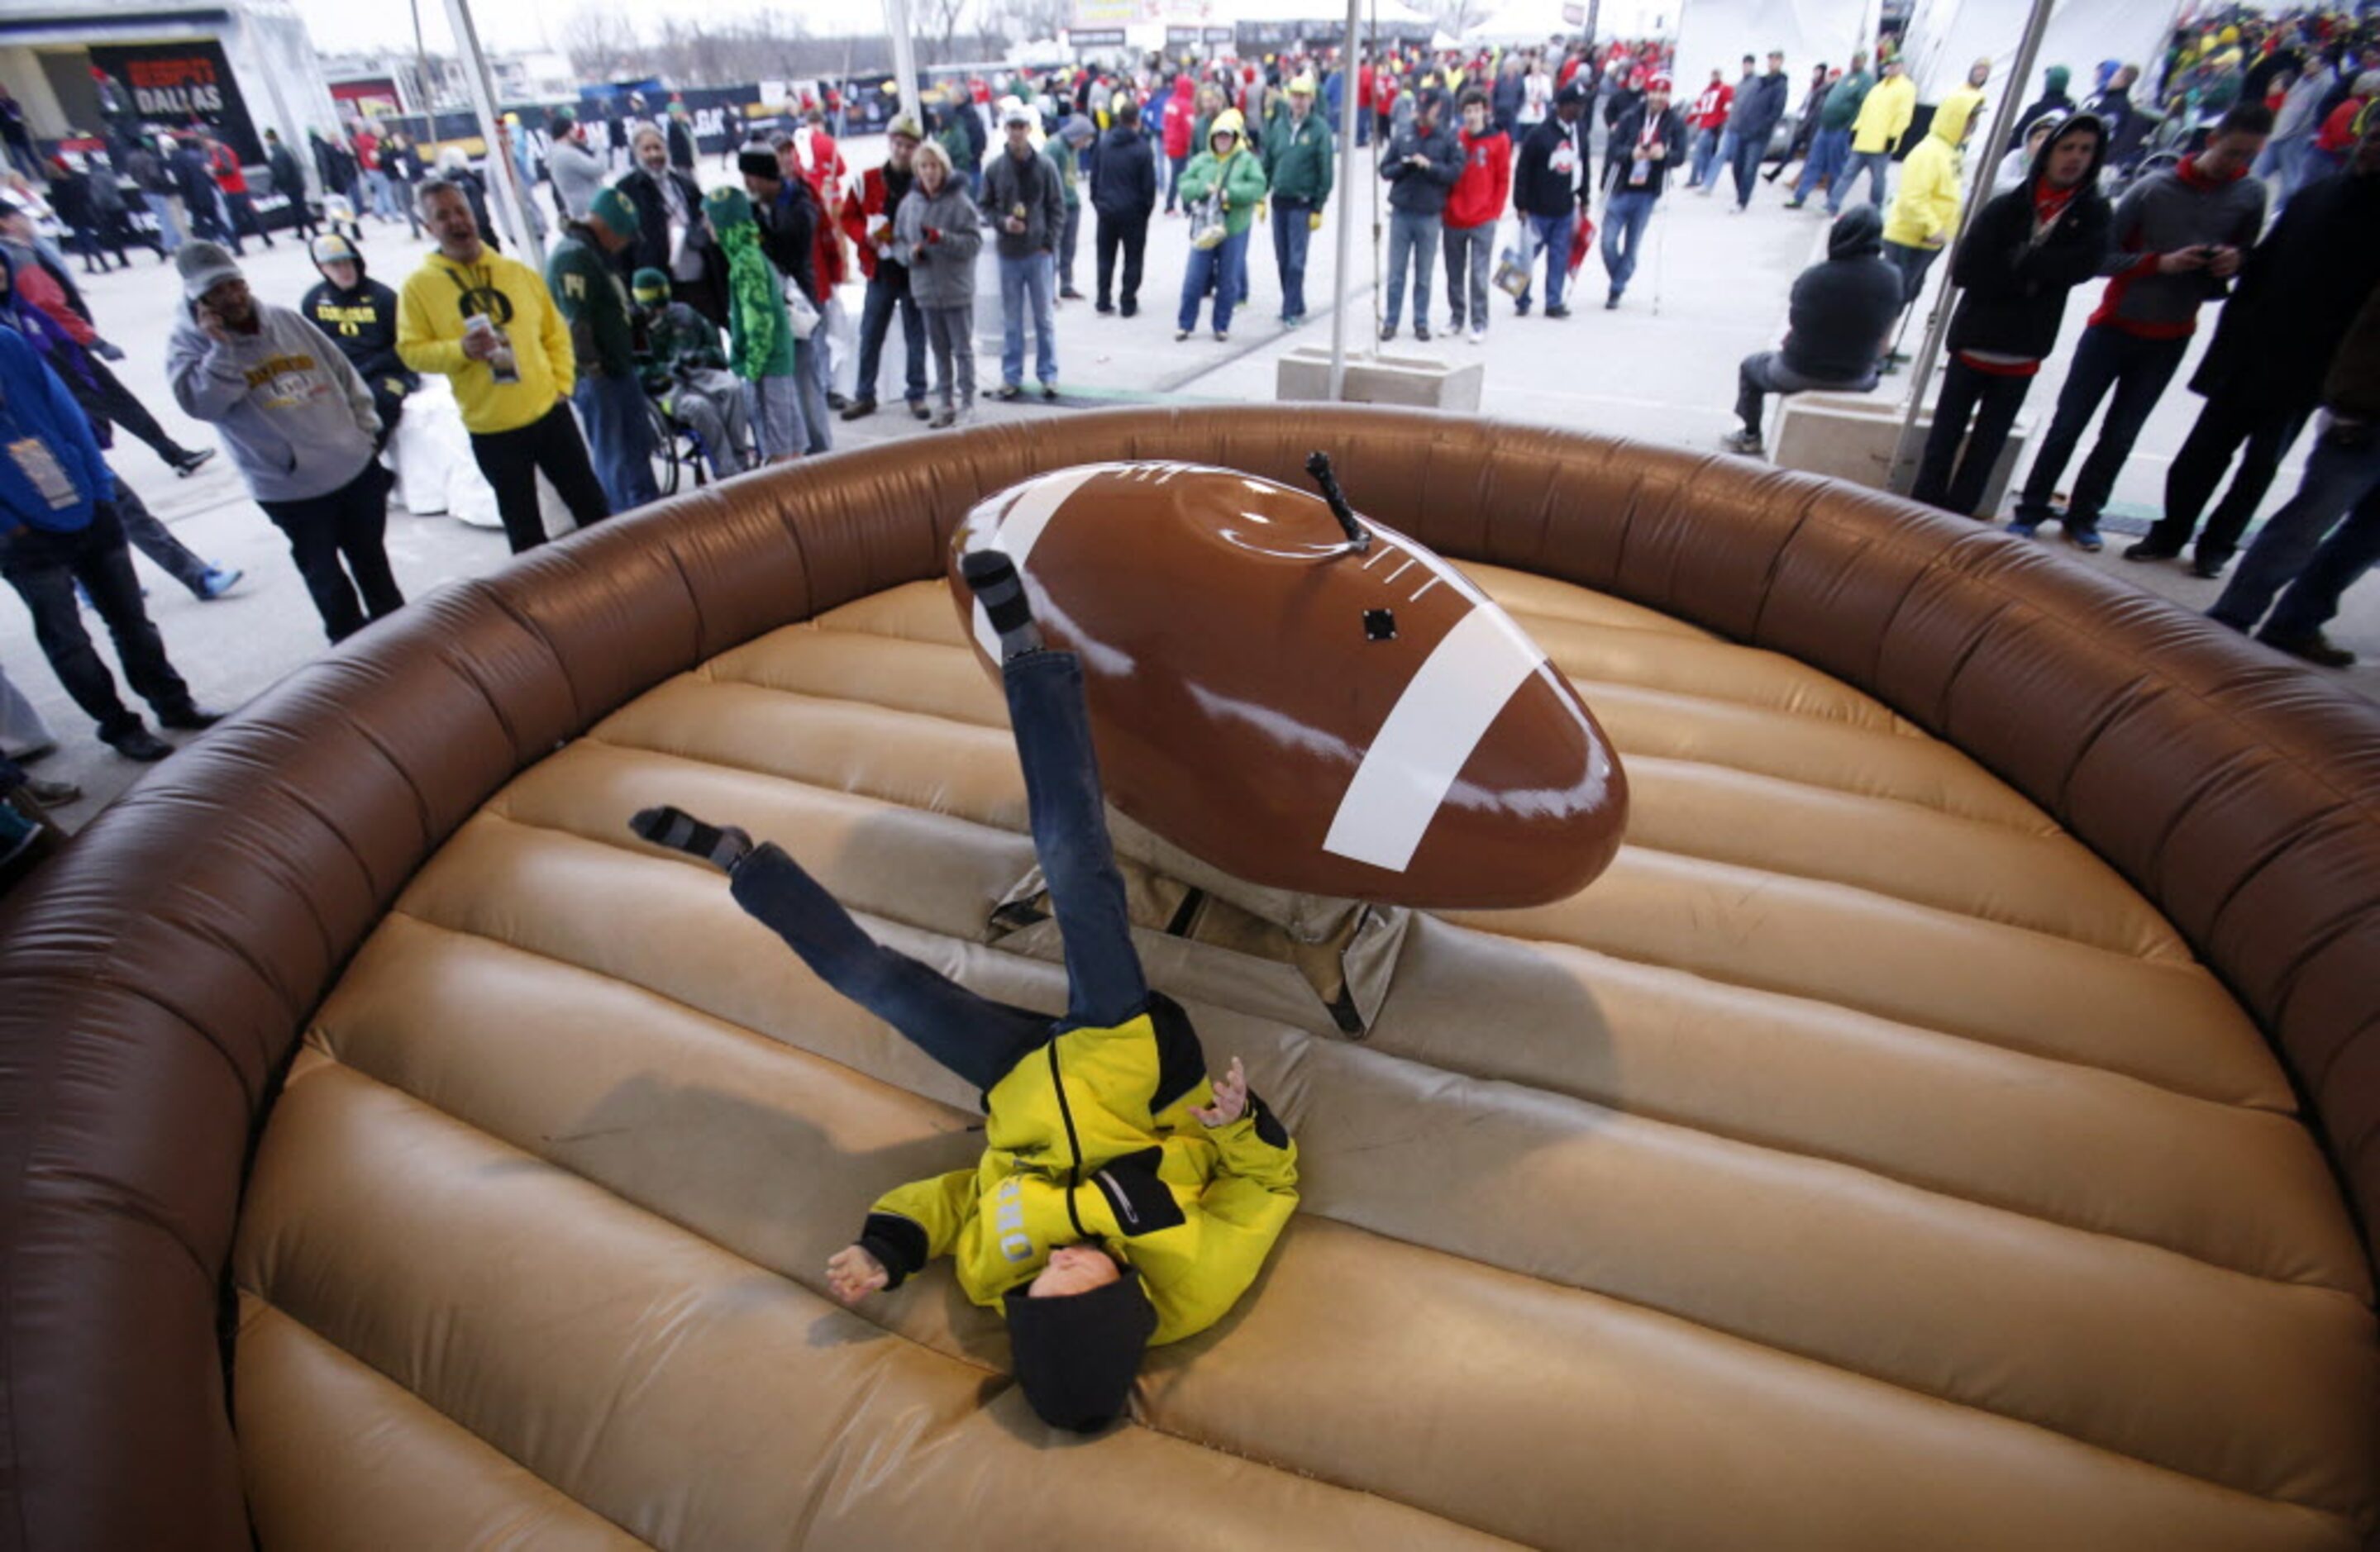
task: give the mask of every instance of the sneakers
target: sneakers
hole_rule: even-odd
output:
[[[1749,430],[1739,430],[1721,438],[1721,444],[1726,450],[1746,456],[1761,456],[1765,455],[1765,444],[1759,432]]]
[[[1485,326],[1475,325],[1469,330],[1466,337],[1469,344],[1475,346],[1484,346],[1486,335]]]
[[[1804,208],[1806,201],[1803,198],[1798,196],[1790,200],[1784,204],[1783,208],[1790,211],[1797,211]]]
[[[80,787],[72,782],[50,780],[29,776],[22,788],[38,803],[44,807],[59,807],[79,801],[83,794]]]
[[[1213,337],[1216,343],[1227,343],[1229,338],[1229,331],[1219,328],[1213,331]]]
[[[830,390],[826,395],[827,405],[831,411],[840,412],[848,406],[850,400],[838,391]]]
[[[1284,328],[1293,329],[1303,326],[1306,321],[1306,314],[1301,313],[1282,316],[1281,322]]]
[[[1040,394],[1045,401],[1056,401],[1060,396],[1060,389],[1055,381],[1041,382]]]
[[[1110,300],[1101,299],[1095,304],[1095,312],[1100,315],[1111,315],[1116,311],[1113,304]]]
[[[2189,569],[2193,576],[2201,579],[2213,580],[2221,579],[2228,559],[2219,559],[2201,554],[2194,558]]]
[[[956,411],[951,406],[946,405],[932,413],[930,423],[931,429],[947,429],[954,425],[956,420]]]
[[[1396,338],[1398,332],[1398,327],[1394,322],[1382,324],[1379,333],[1379,339],[1384,343],[1392,341]]]
[[[924,399],[907,400],[908,409],[915,418],[921,421],[931,420],[934,411]]]
[[[160,713],[158,719],[161,724],[166,728],[183,731],[200,731],[212,727],[222,720],[224,713],[201,709],[193,703],[180,707],[170,712]]]
[[[1565,304],[1555,304],[1545,308],[1543,317],[1556,320],[1566,319],[1572,316],[1570,309]]]
[[[1191,338],[1194,331],[1187,328],[1178,329],[1174,337],[1177,343],[1185,342]]]
[[[1071,286],[1065,286],[1058,293],[1061,300],[1080,300],[1085,299],[1085,294]]]
[[[1126,300],[1120,305],[1119,311],[1121,317],[1127,319],[1134,318],[1138,310],[1136,301]]]
[[[1621,297],[1619,293],[1615,292],[1609,295],[1604,305],[1604,310],[1617,310],[1620,305]]]
[[[1012,402],[1021,397],[1023,390],[1020,383],[1004,383],[992,392],[992,396],[1003,402]]]
[[[132,727],[113,736],[103,734],[102,741],[124,758],[143,763],[153,763],[164,760],[173,752],[173,746],[152,733],[143,725],[136,722]]]
[[[172,461],[171,466],[177,477],[186,479],[191,476],[216,455],[216,448],[187,452],[182,457]]]
[[[2104,541],[2095,526],[2077,526],[2070,521],[2062,526],[2063,536],[2067,542],[2086,552],[2096,553],[2104,549]]]
[[[1432,336],[1428,327],[1425,322],[1416,321],[1414,328],[1414,338],[1419,342],[1428,342]]]
[[[847,422],[859,420],[874,414],[879,406],[873,397],[863,397],[850,401],[841,413],[841,418]]]
[[[1528,315],[1531,309],[1531,299],[1527,297],[1521,297],[1514,299],[1514,309],[1515,316],[1524,317]]]
[[[2320,629],[2291,637],[2276,635],[2267,630],[2259,632],[2255,639],[2276,649],[2319,666],[2337,669],[2350,667],[2357,661],[2356,654],[2329,642]]]
[[[226,594],[244,577],[244,571],[238,568],[225,568],[211,565],[202,573],[196,593],[200,601],[215,601]]]
[[[2012,519],[2008,526],[2008,531],[2011,536],[2031,540],[2037,537],[2037,526],[2034,522],[2020,519]]]
[[[2128,546],[2122,552],[2122,559],[2134,562],[2152,562],[2177,559],[2180,553],[2180,548],[2165,546],[2153,539],[2143,539]]]

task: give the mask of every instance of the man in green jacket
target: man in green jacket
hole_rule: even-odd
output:
[[[1301,75],[1291,82],[1264,142],[1263,165],[1270,185],[1275,254],[1282,298],[1281,320],[1285,326],[1297,327],[1305,318],[1305,276],[1309,238],[1323,224],[1323,210],[1333,187],[1333,150],[1327,122],[1313,111],[1317,86],[1310,76]]]
[[[1830,185],[1843,176],[1850,160],[1852,127],[1874,83],[1864,54],[1854,54],[1844,76],[1828,90],[1820,111],[1818,130],[1811,142],[1803,168],[1787,209],[1801,209],[1822,184]]]
[[[585,219],[566,221],[547,265],[546,283],[570,334],[578,371],[571,396],[584,425],[598,478],[615,515],[659,498],[650,461],[655,450],[652,424],[639,380],[629,300],[614,258],[634,241],[641,224],[635,206],[614,188],[602,188],[592,198]]]

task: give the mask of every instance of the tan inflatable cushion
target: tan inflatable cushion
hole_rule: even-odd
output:
[[[938,583],[902,588],[766,637],[650,692],[516,780],[426,867],[319,1013],[266,1134],[243,1221],[236,1404],[255,1519],[265,1547],[1132,1546],[1795,1548],[2350,1548],[2374,1522],[2380,1379],[2366,1261],[2258,1030],[2122,880],[1973,762],[1823,674],[1572,587],[1479,567],[1601,715],[1629,763],[1631,844],[1584,896],[1545,909],[1416,922],[1372,1037],[1338,1037],[1288,967],[1151,936],[1151,977],[1191,1007],[1216,1064],[1237,1053],[1303,1141],[1305,1205],[1252,1294],[1211,1333],[1150,1355],[1129,1425],[1092,1441],[1051,1437],[1006,1380],[1003,1331],[938,1268],[854,1313],[825,1297],[821,1267],[885,1186],[970,1161],[980,1143],[970,1092],[811,978],[708,869],[636,846],[623,826],[636,807],[667,801],[784,843],[888,940],[995,997],[1055,1009],[1059,968],[980,946],[988,909],[1032,861],[1000,697],[963,644]]]

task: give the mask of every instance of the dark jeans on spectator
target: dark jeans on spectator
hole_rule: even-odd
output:
[[[1083,207],[1079,204],[1066,206],[1057,258],[1060,293],[1076,292],[1075,271],[1083,216]]]
[[[2288,587],[2263,634],[2285,639],[2310,635],[2335,614],[2340,596],[2380,555],[2380,439],[2368,435],[2350,443],[2333,433],[2317,440],[2297,493],[2265,523],[2208,615],[2243,630],[2254,628],[2279,589]],[[2343,514],[2347,522],[2332,532]]]
[[[1176,195],[1179,183],[1190,159],[1189,154],[1168,158],[1170,168],[1170,176],[1168,180],[1165,213],[1172,214],[1176,208]]]
[[[1122,253],[1120,301],[1125,310],[1136,310],[1138,292],[1141,285],[1148,219],[1146,215],[1111,217],[1099,213],[1095,224],[1096,301],[1106,306],[1111,300],[1111,283],[1119,249]]]
[[[1944,251],[1942,248],[1929,248],[1888,241],[1883,245],[1885,256],[1900,273],[1902,280],[1902,306],[1904,309],[1912,305],[1921,294],[1931,267]]]
[[[1843,172],[1828,187],[1827,207],[1829,216],[1839,214],[1853,186],[1864,174],[1869,180],[1868,203],[1881,208],[1887,203],[1888,175],[1893,160],[1889,152],[1854,152],[1850,154]]]
[[[1749,204],[1767,147],[1767,136],[1738,137],[1731,149],[1731,169],[1740,208]]]
[[[923,316],[911,293],[906,270],[880,261],[876,274],[868,281],[861,319],[855,396],[861,401],[875,402],[882,351],[896,309],[900,316],[905,347],[905,394],[912,405],[923,405],[927,396],[927,340]]]
[[[582,368],[572,396],[582,420],[589,452],[611,513],[624,513],[660,499],[652,462],[656,450],[656,435],[649,403],[639,382],[632,376],[614,377],[590,374]]]
[[[148,509],[128,483],[119,481],[115,508],[128,542],[201,600],[206,598],[205,577],[210,568],[205,561],[175,538],[164,524]]]
[[[141,718],[127,708],[81,621],[74,587],[79,580],[112,635],[125,673],[134,690],[164,718],[190,711],[191,693],[167,659],[160,634],[145,612],[120,522],[109,503],[102,503],[85,528],[66,533],[24,527],[0,544],[0,575],[20,594],[31,614],[37,640],[67,694],[95,721],[102,739],[114,739],[141,727]]]
[[[2235,455],[2245,445],[2237,473],[2198,539],[2196,560],[2219,567],[2238,551],[2240,538],[2269,489],[2279,464],[2302,430],[2311,413],[2301,401],[2275,401],[2265,395],[2219,393],[2209,397],[2168,471],[2163,515],[2146,537],[2152,546],[2179,552],[2191,540],[2201,516]]]
[[[269,249],[274,246],[255,208],[252,196],[245,192],[235,193],[226,191],[223,197],[227,211],[230,229],[236,236],[255,236]]]
[[[95,355],[87,361],[91,381],[87,386],[72,370],[61,374],[75,397],[95,422],[104,420],[123,429],[154,451],[169,467],[186,461],[192,454],[171,437],[146,408]]]
[[[1857,380],[1823,379],[1807,376],[1789,366],[1780,351],[1768,351],[1747,357],[1740,363],[1737,414],[1746,430],[1759,435],[1767,394],[1785,395],[1810,390],[1868,392],[1876,387],[1878,376],[1873,371]]]
[[[392,479],[376,460],[369,463],[349,484],[325,495],[300,501],[258,501],[258,504],[288,539],[293,557],[334,645],[404,605],[404,598],[393,575],[384,549],[387,496]]]
[[[609,506],[569,406],[559,400],[547,416],[525,427],[496,433],[471,433],[470,441],[476,463],[492,488],[511,548],[517,554],[546,541],[535,479],[540,470],[553,485],[579,526],[589,526],[609,515]]]
[[[1062,937],[1069,986],[1068,1007],[1062,1019],[989,1000],[905,954],[874,941],[816,880],[774,844],[760,844],[735,868],[731,892],[740,906],[780,936],[822,981],[892,1025],[932,1059],[980,1089],[990,1090],[1015,1063],[1069,1027],[1112,1027],[1144,1012],[1149,998],[1131,934],[1123,880],[1114,865],[1084,704],[1079,663],[1072,653],[1043,650],[1012,661],[1003,668],[1003,682],[1026,787],[1030,828]]]
[[[1292,199],[1274,200],[1271,215],[1277,272],[1282,298],[1281,316],[1285,320],[1302,319],[1306,313],[1305,285],[1308,247],[1312,234],[1310,220],[1315,207],[1307,200]]]
[[[1989,516],[1980,511],[1986,487],[2033,381],[2031,376],[1985,372],[1952,354],[1912,495],[1913,500],[1960,515]]]
[[[2095,531],[2102,509],[2140,431],[2188,349],[2188,338],[2158,339],[2140,337],[2106,325],[2092,325],[2083,332],[2052,421],[2033,465],[2015,512],[2016,521],[2029,527],[2057,516],[2051,503],[2067,464],[2101,400],[2114,392],[2098,437],[2075,482],[2064,525],[2069,532]]]

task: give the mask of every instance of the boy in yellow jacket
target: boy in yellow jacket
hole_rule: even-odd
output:
[[[1026,781],[1031,828],[1063,940],[1069,984],[1068,1011],[1058,1020],[988,1000],[868,937],[835,901],[781,849],[666,807],[639,811],[631,826],[641,838],[708,859],[728,870],[735,901],[778,933],[820,977],[896,1028],[930,1056],[984,1091],[987,1149],[977,1167],[900,1186],[873,1204],[857,1242],[829,1261],[828,1284],[845,1303],[897,1285],[940,1255],[953,1255],[959,1285],[975,1303],[1004,1312],[1019,1385],[1039,1416],[1056,1427],[1096,1432],[1124,1412],[1143,1348],[1188,1337],[1214,1324],[1248,1287],[1297,1204],[1295,1143],[1247,1085],[1240,1061],[1210,1083],[1199,1040],[1181,1007],[1148,988],[1131,940],[1123,883],[1112,859],[1075,655],[1044,649],[1012,563],[995,551],[965,556],[962,570],[1002,637],[1004,686]]]
[[[1961,172],[1964,145],[1982,104],[1981,93],[1963,88],[1949,92],[1936,112],[1925,140],[1905,158],[1900,186],[1888,209],[1884,233],[1886,255],[1903,274],[1903,307],[1916,300],[1930,267],[1957,232],[1962,202]]]
[[[543,471],[582,527],[605,517],[611,510],[567,401],[577,378],[570,334],[540,273],[484,245],[465,190],[435,176],[421,183],[415,198],[421,219],[440,246],[403,285],[399,297],[396,349],[405,366],[424,376],[434,372],[449,378],[478,464],[493,491],[511,547],[516,554],[545,540],[535,477]]]

